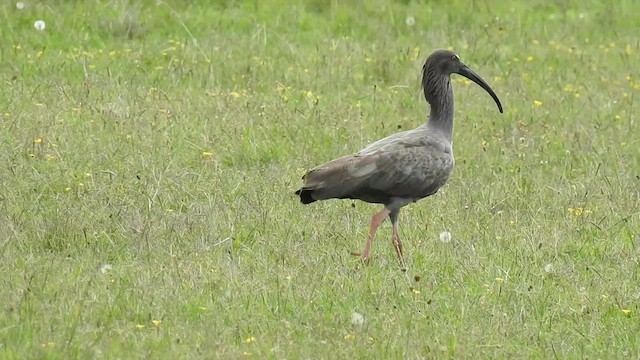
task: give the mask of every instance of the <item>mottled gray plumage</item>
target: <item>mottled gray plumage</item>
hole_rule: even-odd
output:
[[[454,100],[450,77],[450,73],[457,73],[470,79],[482,87],[492,96],[502,113],[502,107],[498,98],[488,84],[461,62],[456,54],[447,50],[437,50],[430,55],[424,64],[422,83],[425,97],[430,106],[430,114],[427,123],[415,129],[394,134],[371,144],[355,154],[345,156],[321,165],[311,170],[303,177],[304,185],[296,193],[304,204],[334,198],[342,199],[346,198],[362,200],[366,202],[384,204],[385,209],[373,216],[368,240],[361,255],[364,260],[368,259],[371,243],[378,225],[389,216],[393,225],[393,243],[401,263],[403,260],[402,249],[397,230],[397,219],[400,208],[410,203],[436,193],[448,180],[454,168],[454,159],[452,143],[453,127]]]

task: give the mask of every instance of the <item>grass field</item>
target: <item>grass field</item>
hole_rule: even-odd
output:
[[[327,359],[464,358],[640,358],[640,105],[640,16],[638,1],[393,1],[112,1],[25,1],[22,10],[9,1],[0,7],[0,95],[0,358],[222,358]],[[456,169],[449,183],[436,195],[404,208],[399,218],[409,270],[400,271],[390,239],[390,223],[381,226],[368,267],[348,253],[363,247],[371,215],[381,207],[347,200],[301,205],[293,194],[305,169],[359,149],[376,139],[423,124],[429,111],[419,88],[421,66],[431,50],[449,47],[493,86],[506,109],[501,115],[486,92],[459,76],[452,76],[456,95]],[[451,232],[451,242],[438,240],[442,231]],[[45,30],[34,29],[36,19],[46,22]]]

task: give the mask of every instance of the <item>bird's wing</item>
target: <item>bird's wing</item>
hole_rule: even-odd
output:
[[[418,140],[401,136],[389,141],[384,139],[369,146],[356,154],[342,157],[319,166],[313,169],[304,176],[303,190],[312,190],[314,200],[321,200],[331,198],[354,198],[377,202],[381,202],[385,199],[392,197],[422,198],[436,191],[448,178],[453,167],[453,157],[441,149],[442,143],[424,140]]]
[[[410,198],[417,199],[433,194],[447,181],[453,169],[454,161],[451,154],[425,147],[412,147],[369,155],[377,157],[376,162],[379,171],[372,172],[359,191],[363,192],[382,193],[390,197]]]
[[[424,146],[437,149],[441,148],[441,142],[434,139],[433,134],[429,133],[424,125],[415,129],[396,133],[370,144],[356,154],[362,155],[375,153],[379,151],[388,152],[415,147],[420,147]]]

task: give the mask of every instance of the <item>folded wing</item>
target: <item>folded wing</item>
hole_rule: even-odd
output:
[[[358,153],[336,159],[313,169],[304,176],[304,186],[296,192],[304,203],[333,198],[352,198],[374,203],[387,203],[393,198],[419,199],[435,193],[448,179],[453,168],[453,156],[439,143],[431,143],[423,138],[424,141],[407,141],[401,136],[397,136],[391,141],[374,143]]]

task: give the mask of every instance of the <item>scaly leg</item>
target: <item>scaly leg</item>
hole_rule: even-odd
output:
[[[352,252],[352,255],[356,256],[360,256],[365,263],[367,263],[369,258],[372,242],[375,235],[376,231],[379,226],[387,217],[391,212],[386,208],[372,216],[370,229],[368,239],[362,252],[363,253]]]
[[[398,224],[397,219],[398,221],[399,210],[396,210],[390,213],[390,219],[392,223],[392,243],[396,251],[399,260],[402,267],[405,267],[403,252],[403,247],[401,242],[399,238],[398,228]]]

